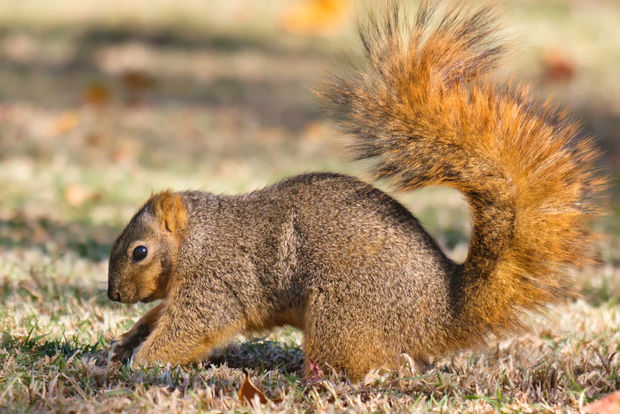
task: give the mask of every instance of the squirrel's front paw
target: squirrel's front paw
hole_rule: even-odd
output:
[[[121,341],[116,341],[112,343],[112,349],[109,351],[113,353],[111,360],[116,362],[116,361],[120,362],[128,360],[133,354],[135,347],[130,341],[126,341],[120,340]]]
[[[121,361],[128,360],[133,354],[135,349],[142,343],[149,333],[142,324],[133,328],[121,336],[119,340],[114,342],[112,352],[114,353],[112,357],[112,361]]]
[[[136,332],[132,330],[122,335],[119,341],[115,342],[116,346],[112,349],[114,353],[111,360],[115,361],[121,361],[128,360],[133,354],[136,347],[137,347],[142,343],[143,339],[139,332]]]

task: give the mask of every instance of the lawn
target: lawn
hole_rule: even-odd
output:
[[[344,135],[325,116],[311,89],[329,71],[343,67],[342,50],[357,50],[350,24],[317,37],[292,34],[282,29],[282,16],[291,3],[283,0],[252,2],[246,0],[116,1],[0,0],[0,333],[0,410],[79,412],[135,411],[250,411],[254,409],[237,395],[246,375],[271,400],[255,407],[262,411],[363,411],[578,412],[582,406],[620,388],[620,24],[620,5],[612,0],[498,1],[516,49],[494,76],[531,84],[542,99],[550,94],[579,118],[605,151],[600,167],[611,179],[611,188],[603,202],[608,214],[594,224],[600,233],[600,264],[575,273],[578,296],[539,315],[526,315],[528,331],[508,339],[492,341],[487,349],[467,350],[436,361],[428,372],[416,372],[404,356],[402,369],[387,373],[371,372],[362,383],[354,384],[329,372],[306,383],[300,379],[302,333],[287,327],[253,338],[238,337],[232,345],[216,351],[209,360],[195,366],[136,369],[110,361],[107,349],[150,305],[121,305],[107,301],[107,258],[112,242],[129,218],[152,192],[164,189],[193,189],[234,194],[259,188],[288,176],[309,171],[335,171],[365,178],[364,164],[350,162]],[[411,194],[396,194],[454,259],[465,258],[469,233],[468,213],[462,196],[448,189],[430,188]]]

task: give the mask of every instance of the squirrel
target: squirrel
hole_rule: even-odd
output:
[[[461,349],[482,346],[490,339],[523,330],[522,315],[571,295],[568,279],[574,268],[596,262],[589,222],[600,213],[596,198],[607,182],[596,170],[597,147],[564,112],[548,102],[538,105],[525,87],[494,85],[487,76],[507,50],[497,34],[497,17],[490,6],[469,9],[458,6],[438,9],[424,2],[409,21],[397,3],[373,12],[358,27],[365,58],[345,76],[331,75],[317,91],[349,134],[357,158],[372,160],[371,175],[390,184],[395,191],[411,191],[428,185],[443,185],[462,191],[472,210],[472,234],[467,258],[460,264],[449,259],[408,210],[388,194],[353,177],[331,173],[311,173],[289,178],[260,190],[240,195],[217,195],[201,191],[162,192],[152,196],[134,216],[113,245],[109,262],[108,298],[125,303],[161,301],[120,338],[113,355],[118,361],[131,357],[137,346],[134,364],[174,363],[185,364],[199,361],[239,332],[250,333],[288,324],[304,332],[305,374],[311,376],[313,364],[334,369],[357,381],[371,370],[398,368],[404,352],[424,367],[430,360]]]

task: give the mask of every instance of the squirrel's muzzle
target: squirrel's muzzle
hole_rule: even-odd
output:
[[[110,283],[109,282],[108,287],[107,295],[110,300],[115,301],[121,302],[121,295],[118,289],[117,289],[113,286],[114,285]]]

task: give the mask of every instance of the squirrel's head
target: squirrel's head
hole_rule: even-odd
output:
[[[115,242],[109,259],[108,296],[111,300],[127,303],[146,302],[166,297],[169,277],[175,262],[180,241],[187,223],[187,211],[180,195],[169,192],[164,192],[151,197],[143,207],[134,216]]]

